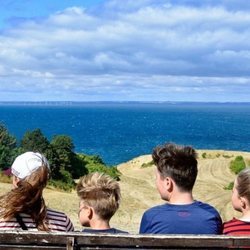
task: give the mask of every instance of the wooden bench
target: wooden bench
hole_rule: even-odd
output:
[[[88,234],[84,234],[79,232],[69,233],[52,233],[20,231],[0,231],[0,249],[15,249],[13,250],[22,249],[54,249],[58,250],[65,249],[69,250],[80,249],[224,249],[246,247],[250,247],[250,237],[242,236],[238,237],[214,235],[139,235],[137,234],[131,235]]]

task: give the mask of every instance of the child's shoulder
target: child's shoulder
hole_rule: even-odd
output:
[[[216,215],[220,216],[218,210],[217,212],[216,208],[211,205],[210,204],[199,201],[195,201],[196,206],[197,206],[205,212],[212,214],[216,214]]]

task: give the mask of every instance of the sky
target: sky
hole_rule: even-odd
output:
[[[250,1],[242,0],[83,0],[0,0],[0,101],[160,101],[225,102],[250,102]]]

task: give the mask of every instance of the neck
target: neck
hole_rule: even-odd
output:
[[[242,213],[242,217],[239,219],[245,221],[250,221],[250,210],[246,209],[248,210],[243,210]]]
[[[172,193],[170,198],[169,201],[168,199],[169,203],[173,204],[180,205],[190,204],[194,202],[194,200],[191,192],[175,192],[177,193]]]
[[[105,221],[100,219],[96,219],[98,220],[94,220],[90,222],[90,227],[93,229],[97,229],[101,230],[104,229],[108,229],[110,228],[109,221]]]

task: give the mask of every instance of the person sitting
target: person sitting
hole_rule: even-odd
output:
[[[115,213],[119,207],[120,199],[121,199],[119,183],[109,176],[101,173],[95,172],[96,173],[91,173],[85,176],[81,177],[77,185],[77,193],[80,199],[79,220],[82,226],[89,227],[82,230],[82,232],[89,233],[129,233],[127,232],[110,227],[110,219]]]
[[[153,160],[156,167],[156,185],[161,198],[168,202],[165,204],[156,206],[151,208],[144,213],[142,217],[139,232],[143,234],[147,233],[150,234],[220,234],[222,230],[222,221],[220,216],[216,209],[210,205],[199,201],[194,200],[192,190],[198,173],[196,156],[196,152],[192,147],[186,146],[181,146],[169,143],[162,146],[159,146],[154,149],[152,155]]]
[[[242,213],[242,215],[239,219],[235,218],[232,219],[226,222],[224,222],[223,227],[223,234],[230,235],[250,235],[250,168],[246,168],[239,173],[234,182],[233,192],[232,193],[232,204],[234,209]]]
[[[53,232],[60,231],[73,231],[74,229],[72,222],[64,213],[47,208],[43,196],[43,192],[49,178],[50,169],[48,161],[42,154],[35,152],[27,152],[20,155],[16,158],[11,167],[11,172],[13,175],[12,179],[13,183],[13,189],[0,197],[0,230],[18,230],[49,231]]]

